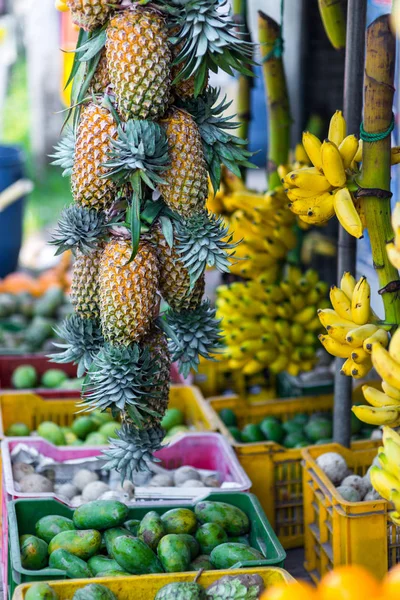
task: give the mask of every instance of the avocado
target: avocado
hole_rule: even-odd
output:
[[[11,379],[12,384],[15,389],[23,389],[36,388],[38,381],[38,376],[36,370],[33,366],[29,365],[20,365],[13,371]]]
[[[58,388],[62,382],[68,378],[67,374],[61,369],[48,369],[43,375],[41,379],[41,385],[46,388]]]
[[[233,410],[232,410],[228,408],[223,408],[225,409],[220,410],[218,414],[221,419],[226,426],[229,427],[233,426],[237,426],[237,418]]]
[[[264,441],[265,438],[259,426],[255,424],[248,424],[244,426],[241,432],[242,440],[246,443],[250,443]]]

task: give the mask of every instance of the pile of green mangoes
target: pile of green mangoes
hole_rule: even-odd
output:
[[[299,413],[289,420],[284,421],[274,416],[268,416],[258,423],[249,423],[239,430],[237,416],[234,411],[227,407],[219,411],[219,416],[237,442],[246,443],[269,441],[277,443],[289,448],[300,448],[315,444],[324,444],[332,442],[333,425],[331,412],[317,412],[310,415],[303,413]],[[351,412],[351,422],[352,440],[369,439],[375,427],[362,422]]]
[[[41,297],[36,298],[27,292],[22,292],[18,294],[0,294],[0,351],[4,352],[12,350],[20,353],[43,352],[54,352],[58,350],[53,343],[60,341],[55,337],[54,327],[64,319],[67,315],[72,313],[73,309],[68,297],[60,287],[53,286],[49,288]]]
[[[81,390],[83,381],[83,378],[68,378],[68,376],[62,369],[52,368],[45,371],[41,377],[33,365],[24,364],[17,367],[13,372],[11,378],[12,388],[19,389],[47,388],[54,389]]]
[[[168,573],[231,568],[236,563],[246,561],[262,561],[266,557],[259,551],[249,545],[250,522],[248,516],[238,507],[224,502],[212,501],[199,501],[192,510],[185,508],[173,508],[160,515],[155,511],[148,511],[141,520],[129,519],[129,508],[122,502],[110,500],[97,500],[80,506],[74,511],[71,519],[57,515],[44,516],[35,523],[35,534],[25,534],[20,537],[20,552],[22,568],[34,571],[49,568],[63,570],[67,578],[115,577],[136,574]]]
[[[188,432],[189,428],[185,424],[185,416],[182,410],[175,408],[168,408],[161,422],[161,427],[165,430],[166,434],[164,441],[168,442],[167,441],[172,438],[175,434]]]

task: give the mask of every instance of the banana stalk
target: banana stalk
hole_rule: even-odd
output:
[[[384,15],[375,20],[367,29],[366,46],[366,57],[364,81],[364,130],[368,133],[377,133],[386,130],[391,124],[394,89],[395,39],[389,25],[389,15]],[[362,200],[372,251],[372,256],[381,289],[390,282],[398,279],[398,272],[388,260],[386,245],[394,236],[391,224],[390,199],[363,195]],[[378,141],[363,143],[362,169],[361,175],[357,182],[363,188],[370,188],[390,191],[391,152],[391,140],[389,135]],[[388,323],[400,324],[400,300],[396,294],[387,293],[382,295],[385,309],[385,318]]]
[[[342,6],[342,0],[318,0],[319,9],[323,25],[328,38],[333,47],[337,50],[344,48],[346,43],[346,21],[344,12]]]
[[[253,77],[239,73],[237,91],[238,95],[237,100],[237,116],[240,126],[236,131],[236,135],[243,140],[248,140],[248,136],[249,124],[251,120],[251,89],[253,86]],[[235,17],[235,21],[240,27],[241,37],[247,41],[251,41],[251,35],[248,27],[247,12],[247,0],[233,0],[233,12]],[[246,65],[249,70],[252,70],[251,65]]]
[[[272,53],[281,34],[279,24],[259,10],[258,17],[258,24],[260,48],[263,61],[263,70],[264,82],[267,95],[268,113],[268,149],[267,172],[269,190],[280,184],[280,178],[277,172],[277,167],[288,163],[288,159],[290,144],[290,130],[291,122],[289,100],[282,56],[278,58]]]

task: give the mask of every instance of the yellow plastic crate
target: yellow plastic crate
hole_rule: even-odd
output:
[[[1,392],[0,397],[0,438],[4,437],[4,433],[10,425],[16,422],[24,423],[32,430],[36,430],[40,423],[48,420],[56,423],[61,426],[69,426],[76,417],[78,399],[72,399],[48,400],[29,392]],[[212,431],[212,420],[210,416],[210,408],[203,398],[199,389],[194,386],[180,385],[172,385],[170,391],[170,402],[169,406],[181,409],[185,416],[185,422],[200,431]]]
[[[80,580],[52,581],[48,582],[58,595],[59,600],[70,600],[75,592],[85,585],[96,582],[105,585],[117,596],[118,600],[153,600],[157,592],[165,585],[176,582],[191,582],[195,579],[193,573],[170,573],[172,574],[147,575],[113,578],[101,578]],[[281,568],[269,567],[259,567],[254,569],[224,570],[203,572],[197,582],[206,587],[225,575],[257,574],[261,576],[267,589],[276,585],[289,582],[294,580],[291,575]],[[23,584],[16,588],[12,600],[24,600],[31,584]]]
[[[213,427],[227,437],[234,449],[242,466],[252,482],[251,490],[258,498],[272,526],[284,548],[287,549],[302,546],[304,541],[301,448],[288,449],[275,442],[238,443],[219,417],[218,412],[224,408],[232,409],[237,416],[239,429],[250,423],[258,423],[267,416],[275,416],[285,422],[301,412],[311,414],[320,411],[332,410],[333,404],[333,395],[326,395],[291,399],[280,399],[252,406],[237,396],[210,398],[208,402],[213,411]],[[364,445],[364,440],[355,444]]]
[[[340,495],[333,484],[318,466],[315,460],[326,451],[338,452],[344,457],[349,467],[357,474],[363,476],[368,469],[377,453],[380,441],[368,441],[349,450],[337,444],[322,447],[316,446],[302,449],[303,467],[304,511],[305,539],[305,567],[315,583],[327,572],[340,565],[353,564],[363,565],[378,578],[382,578],[389,569],[400,561],[400,528],[391,523],[388,517],[389,504],[385,499],[365,502],[347,502]]]

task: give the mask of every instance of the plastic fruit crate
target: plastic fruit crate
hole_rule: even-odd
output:
[[[297,377],[292,376],[285,372],[281,372],[277,377],[277,382],[278,396],[284,398],[306,397],[313,396],[324,395],[333,393],[333,379],[318,382],[304,383]]]
[[[186,499],[202,497],[212,492],[221,493],[228,491],[248,491],[251,486],[251,482],[238,461],[237,457],[228,443],[221,434],[209,432],[184,434],[174,438],[169,445],[156,452],[155,456],[161,460],[160,465],[167,469],[175,469],[181,466],[186,465],[201,469],[212,470],[218,473],[220,481],[225,483],[224,488],[215,488],[135,487],[135,500],[166,501],[172,498]],[[14,500],[20,498],[53,498],[63,501],[54,493],[25,493],[16,491],[12,471],[11,451],[19,444],[23,443],[36,450],[41,454],[59,463],[71,460],[91,457],[100,455],[100,449],[91,447],[58,447],[40,438],[16,438],[4,438],[1,447],[3,459],[4,491],[8,500]]]
[[[19,545],[19,536],[35,531],[35,523],[45,515],[60,515],[72,518],[73,510],[56,500],[25,499],[8,502],[9,542],[11,554],[11,568],[9,568],[9,585],[12,594],[17,584],[36,581],[64,579],[66,574],[60,570],[48,568],[36,571],[24,569],[21,564]],[[248,516],[251,524],[250,539],[251,545],[264,553],[266,560],[250,561],[237,566],[251,568],[273,566],[283,567],[286,554],[267,519],[256,497],[250,493],[210,493],[205,499],[215,501],[227,502],[242,509]],[[173,502],[160,505],[155,503],[145,506],[129,507],[129,519],[135,518],[140,520],[150,509],[162,514],[176,506]],[[196,503],[190,502],[178,506],[193,509]],[[139,580],[145,582],[148,576],[142,575]],[[171,581],[175,579],[175,574],[171,574]]]
[[[153,600],[157,592],[165,585],[176,582],[193,582],[193,574],[187,573],[167,574],[143,576],[135,576],[115,578],[96,578],[95,582],[105,585],[118,596],[118,600],[143,600]],[[257,569],[236,570],[238,569],[202,572],[197,582],[206,587],[224,575],[233,576],[247,574],[251,575],[256,574],[262,577],[266,589],[282,584],[294,581],[293,577],[284,569],[273,567],[261,567]],[[59,600],[70,600],[75,592],[83,586],[93,582],[90,578],[89,580],[79,580],[51,582],[51,585],[57,593]],[[13,595],[13,600],[24,600],[30,584],[18,586]],[[134,590],[134,597],[131,591]]]
[[[348,502],[343,499],[329,479],[316,463],[316,459],[326,451],[337,452],[344,457],[350,469],[360,476],[365,474],[377,453],[380,442],[369,441],[361,447],[354,447],[350,450],[334,443],[326,447],[313,446],[302,450],[303,466],[304,509],[305,529],[305,567],[315,583],[327,572],[340,565],[353,564],[363,565],[378,578],[382,578],[389,569],[400,561],[400,528],[391,523],[388,518],[390,504],[385,500],[377,500],[365,502]]]
[[[75,399],[46,400],[32,392],[0,392],[0,438],[4,437],[4,433],[11,424],[18,422],[26,424],[32,431],[36,430],[40,423],[47,420],[52,421],[61,426],[69,426],[76,417],[78,410]],[[177,384],[170,387],[170,407],[176,407],[183,411],[186,423],[197,430],[204,431],[213,430],[210,409],[197,387]]]
[[[219,411],[224,408],[232,409],[237,416],[239,429],[248,423],[258,423],[268,416],[274,416],[284,421],[289,420],[299,413],[306,413],[310,415],[316,412],[332,410],[334,397],[328,395],[305,398],[276,400],[256,405],[247,404],[244,400],[237,396],[210,398],[208,402],[213,412],[212,416],[214,429],[222,433],[232,445],[241,464],[252,482],[251,491],[258,497],[271,525],[285,548],[293,548],[303,545],[304,540],[301,448],[289,449],[277,443],[268,441],[249,443],[240,443],[235,440],[218,415]],[[365,444],[364,440],[354,444]],[[322,449],[327,446],[317,446]]]

